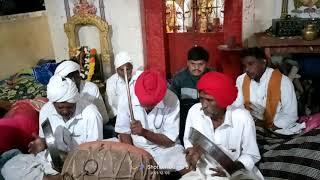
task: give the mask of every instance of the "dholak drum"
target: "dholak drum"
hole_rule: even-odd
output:
[[[144,150],[124,143],[108,141],[98,141],[81,144],[76,149],[69,153],[64,163],[61,175],[64,180],[134,180],[158,180],[159,176],[155,169],[148,167],[156,165],[156,163],[151,155]]]

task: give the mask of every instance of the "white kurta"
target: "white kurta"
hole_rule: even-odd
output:
[[[47,103],[41,108],[39,118],[39,136],[44,137],[41,125],[48,117],[49,120],[53,131],[53,133],[58,126],[62,126],[69,130],[73,135],[78,144],[82,144],[82,143],[91,141],[100,140],[103,138],[102,127],[102,118],[96,106],[90,103],[85,100],[80,99],[76,104],[76,108],[75,115],[71,119],[66,122],[64,122],[63,118],[57,112],[52,102]]]
[[[179,116],[180,107],[179,101],[176,95],[171,91],[167,90],[166,94],[163,100],[156,105],[151,112],[147,114],[144,108],[140,104],[138,99],[135,94],[131,92],[132,101],[133,107],[134,118],[140,121],[143,127],[155,133],[163,134],[164,135],[174,142],[176,142],[175,146],[167,148],[160,146],[149,141],[143,137],[135,135],[131,135],[134,145],[138,147],[142,148],[149,152],[154,158],[157,163],[161,169],[170,169],[181,170],[187,166],[184,153],[183,155],[184,147],[178,142],[179,126],[180,119]],[[115,129],[116,133],[124,133],[129,134],[131,133],[130,124],[130,120],[129,109],[128,105],[127,96],[125,95],[120,97],[118,112]]]
[[[281,97],[279,104],[278,104],[276,113],[273,122],[276,127],[283,129],[282,131],[277,130],[279,133],[284,132],[287,134],[291,134],[299,132],[301,131],[300,125],[296,123],[298,118],[297,113],[297,101],[295,92],[294,87],[292,83],[288,77],[284,75],[282,75],[280,91]],[[250,99],[251,103],[259,105],[266,108],[267,93],[269,81],[271,77],[273,70],[272,68],[267,68],[261,78],[259,83],[251,79],[250,88]],[[243,82],[245,75],[244,73],[237,78],[236,85],[238,89],[238,95],[236,100],[233,105],[238,106],[244,107],[244,99],[242,89]]]
[[[106,89],[107,101],[112,111],[112,113],[110,116],[110,118],[116,116],[117,114],[117,110],[119,102],[119,98],[124,94],[126,94],[126,85],[124,80],[116,73],[111,76],[111,77],[107,79],[106,84]],[[129,82],[130,87],[132,88],[132,86],[136,80],[138,76],[143,72],[141,71],[136,71]]]
[[[81,81],[80,88],[80,98],[87,100],[89,102],[94,104],[98,109],[101,115],[103,120],[103,124],[105,124],[109,121],[109,117],[107,112],[105,104],[101,95],[99,89],[96,84],[93,83],[88,81]]]
[[[256,140],[256,132],[254,122],[249,112],[242,108],[235,108],[231,106],[228,107],[225,116],[224,123],[218,127],[219,128],[214,129],[210,117],[206,116],[201,108],[201,103],[198,103],[190,108],[186,121],[185,133],[184,135],[185,149],[193,146],[188,139],[191,126],[193,127],[217,145],[233,160],[237,160],[241,162],[250,173],[258,177],[261,177],[261,173],[259,171],[254,164],[260,160],[260,155]],[[210,179],[213,172],[209,168],[218,166],[214,162],[210,162],[206,160],[200,160],[197,166],[197,172],[200,179]],[[194,174],[194,172],[190,174]],[[187,177],[188,175],[184,176]]]
[[[101,140],[103,139],[103,131],[102,118],[96,106],[86,100],[80,99],[76,104],[76,110],[74,116],[69,120],[66,123],[61,116],[56,110],[52,102],[48,102],[41,108],[39,116],[39,137],[43,138],[44,135],[41,124],[48,118],[52,128],[53,134],[59,125],[65,128],[73,135],[73,139],[79,144],[92,141]],[[52,161],[50,155],[46,153],[48,161]]]
[[[102,140],[103,136],[102,131],[102,118],[99,112],[96,107],[92,104],[84,100],[80,100],[77,102],[75,114],[69,121],[65,122],[55,109],[51,101],[44,105],[40,111],[39,124],[39,136],[44,137],[41,125],[47,118],[49,119],[53,133],[59,127],[61,126],[67,129],[71,133],[74,140],[79,144],[91,141]],[[35,156],[31,154],[20,154],[9,160],[5,165],[2,170],[3,175],[7,179],[17,180],[21,179],[30,180],[42,180],[44,175],[53,175],[59,173],[52,169],[51,162],[51,158],[47,150],[40,152]]]

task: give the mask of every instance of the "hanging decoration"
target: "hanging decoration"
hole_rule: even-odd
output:
[[[224,7],[224,0],[165,0],[166,10],[166,33],[181,32],[198,32],[202,33],[207,32],[218,32],[222,30],[223,19]]]
[[[75,5],[73,9],[73,11],[75,15],[78,14],[91,14],[95,15],[97,11],[97,9],[94,5],[92,1],[90,4],[87,0],[79,0]]]

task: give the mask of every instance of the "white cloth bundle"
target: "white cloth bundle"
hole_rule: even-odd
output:
[[[77,88],[75,84],[71,79],[62,77],[58,75],[55,75],[51,77],[49,82],[47,86],[47,98],[48,98],[50,102],[63,102],[76,103],[79,98],[79,93]]]
[[[45,174],[46,175],[55,175],[59,173],[51,167],[51,163],[46,159],[46,151],[43,151],[39,153],[36,156],[32,154],[19,154],[8,161],[5,164],[1,170],[1,172],[4,178],[10,180],[42,180]]]

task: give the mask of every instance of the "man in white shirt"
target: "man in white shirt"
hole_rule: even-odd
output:
[[[123,52],[118,53],[115,58],[114,64],[116,71],[117,72],[107,79],[106,84],[106,101],[108,104],[110,111],[109,115],[110,119],[106,132],[107,131],[109,132],[106,138],[111,138],[116,136],[116,132],[115,134],[114,129],[116,119],[118,106],[120,97],[121,96],[126,93],[126,86],[124,72],[125,67],[126,69],[130,88],[131,87],[139,74],[142,72],[137,70],[134,74],[133,71],[132,59],[128,53],[123,51]]]
[[[190,168],[197,171],[190,172],[182,177],[183,180],[222,179],[228,179],[225,173],[216,162],[211,162],[203,156],[205,158],[201,158],[201,151],[190,142],[189,137],[190,128],[194,128],[222,149],[235,163],[237,170],[243,169],[256,179],[263,179],[261,174],[254,164],[259,161],[260,156],[256,140],[255,126],[251,116],[247,110],[230,106],[236,98],[237,90],[233,83],[232,79],[221,73],[215,72],[208,72],[199,79],[197,87],[201,101],[190,108],[187,118],[184,139],[186,149],[186,158]]]
[[[267,67],[266,58],[263,48],[250,48],[244,51],[244,57],[242,61],[245,73],[241,75],[237,78],[236,84],[238,88],[238,95],[234,105],[237,106],[245,106],[250,112],[258,124],[261,123],[267,128],[274,130],[279,133],[288,135],[296,133],[299,133],[304,126],[303,124],[297,124],[296,121],[298,119],[297,112],[297,100],[293,84],[287,76],[283,75],[277,70]]]
[[[152,155],[159,166],[156,168],[163,169],[176,170],[183,174],[186,169],[187,164],[183,153],[184,149],[178,140],[179,128],[179,101],[176,95],[171,91],[167,89],[166,81],[158,72],[149,70],[142,73],[135,82],[133,91],[131,91],[133,117],[130,117],[130,113],[128,99],[126,93],[121,97],[119,103],[118,112],[115,129],[119,136],[120,142],[131,144],[144,149]]]
[[[129,80],[129,86],[132,86],[136,78],[132,78],[132,77],[142,73],[139,71],[136,71],[138,72],[133,74],[132,69],[133,71],[132,59],[127,52],[121,52],[116,55],[115,59],[114,64],[116,71],[116,73],[111,76],[111,77],[107,79],[106,85],[106,89],[107,101],[109,105],[111,108],[112,112],[110,115],[110,119],[114,118],[117,116],[117,112],[119,101],[120,96],[126,93],[126,87],[124,73],[124,68],[126,68],[127,72],[128,82]]]
[[[67,77],[74,81],[79,91],[81,100],[82,99],[84,99],[91,103],[93,103],[98,109],[101,115],[103,120],[103,124],[105,124],[109,121],[109,117],[106,108],[105,104],[101,95],[99,89],[96,84],[93,83],[88,81],[81,80],[80,71],[80,65],[70,60],[67,60],[58,65],[55,71],[55,75],[58,75],[63,77]]]
[[[80,99],[78,90],[75,84],[71,79],[62,77],[54,74],[51,78],[47,86],[47,97],[50,101],[44,105],[40,111],[39,133],[39,137],[37,138],[29,144],[29,154],[21,154],[16,156],[7,162],[3,168],[2,173],[6,179],[15,179],[38,180],[42,180],[45,175],[50,177],[59,173],[53,169],[51,165],[52,160],[46,149],[47,148],[41,124],[47,119],[48,119],[51,125],[53,134],[55,138],[55,145],[63,151],[70,150],[69,144],[65,144],[65,142],[57,139],[60,135],[57,134],[59,129],[64,129],[69,132],[70,136],[71,137],[66,139],[73,139],[74,144],[80,144],[91,141],[100,140],[102,139],[102,118],[96,106],[84,100]]]
[[[41,124],[48,118],[52,128],[55,129],[59,126],[63,126],[69,130],[73,135],[78,144],[91,141],[100,140],[102,139],[102,117],[100,113],[95,105],[86,100],[81,98],[81,96],[77,91],[79,90],[74,88],[73,83],[69,82],[71,79],[62,77],[54,74],[53,78],[51,78],[47,88],[47,97],[50,101],[41,108],[39,116],[40,123],[39,134],[40,137],[43,137],[43,133]],[[71,93],[76,94],[73,98],[70,98],[72,94]],[[67,96],[71,94],[70,97]]]

